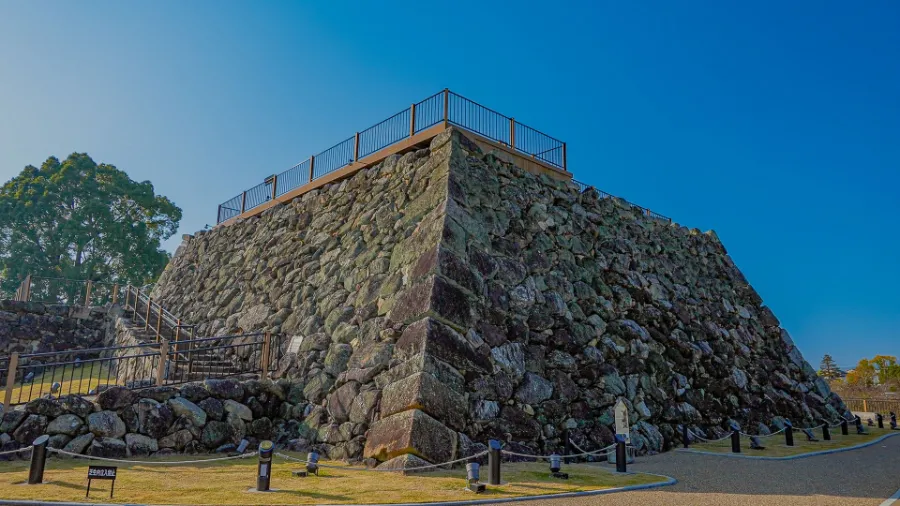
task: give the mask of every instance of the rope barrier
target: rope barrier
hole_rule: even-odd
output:
[[[430,469],[447,466],[466,461],[476,459],[488,454],[488,451],[484,451],[477,454],[459,459],[438,464],[401,469],[373,469],[348,466],[341,466],[316,463],[317,467],[352,471],[367,472],[409,472]],[[301,463],[308,464],[308,460],[296,458],[276,451],[275,455],[285,460]]]
[[[786,429],[787,428],[783,428],[776,432],[768,434],[769,435],[754,435],[742,432],[739,433],[742,435],[748,437],[766,438],[775,436],[785,431]]]
[[[587,451],[580,447],[573,441],[569,438],[569,443],[577,450],[583,454],[581,455],[594,455],[608,450],[616,446],[615,444],[593,451]],[[562,458],[567,458],[566,456],[562,456]],[[572,457],[567,457],[570,458]]]
[[[164,465],[201,464],[201,463],[222,461],[242,459],[256,456],[259,452],[253,452],[236,456],[217,458],[182,461],[141,461],[118,459],[92,456],[74,453],[59,449],[47,448],[48,451],[63,455],[91,460],[128,464],[157,465]]]
[[[709,439],[702,437],[698,435],[692,431],[688,430],[688,434],[693,437],[703,442],[710,443],[720,442],[731,438],[731,433],[721,438],[717,439]]]
[[[524,454],[501,449],[501,453],[508,455],[525,458],[542,459],[549,460],[553,455],[536,455]],[[593,455],[610,449],[615,447],[615,444],[614,444],[604,448],[590,452],[585,452],[577,454],[565,455],[558,455],[559,458],[575,458]],[[580,450],[580,448],[575,448]]]
[[[9,451],[1,452],[0,451],[0,456],[22,453],[29,451],[33,449],[33,446],[29,446],[27,447]]]

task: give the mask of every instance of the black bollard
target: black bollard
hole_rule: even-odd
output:
[[[829,427],[827,421],[823,420],[822,421],[822,426],[823,440],[827,441],[831,440],[831,436]]]
[[[259,492],[268,492],[270,488],[271,468],[274,446],[271,441],[264,441],[260,443],[258,453],[258,477],[256,490]]]
[[[846,419],[842,419],[840,426],[841,426],[841,434],[845,436],[849,434],[848,426],[848,422]]]
[[[616,471],[622,473],[627,472],[627,468],[626,441],[625,436],[617,434],[615,437],[616,439]]]
[[[688,448],[689,446],[689,430],[687,425],[685,424],[683,427],[682,433],[683,439],[683,444],[684,448]]]
[[[42,435],[33,441],[33,446],[29,473],[28,484],[33,485],[42,483],[46,460],[47,446],[49,439],[49,435]]]
[[[731,436],[732,450],[733,453],[741,453],[740,440],[740,431],[737,429],[733,429]]]
[[[564,441],[565,455],[571,455],[573,454],[569,431],[567,428],[563,432]],[[568,465],[571,463],[571,459],[567,456],[564,460],[564,463]]]
[[[883,416],[879,413],[877,414],[876,415],[877,425],[879,429],[883,429],[884,427]]]
[[[489,485],[501,485],[501,468],[500,463],[501,455],[500,453],[501,445],[500,441],[494,440],[490,440],[488,445],[489,449],[488,459],[489,471]]]
[[[791,422],[787,421],[785,423],[785,444],[790,447],[794,445],[793,432],[793,428]]]

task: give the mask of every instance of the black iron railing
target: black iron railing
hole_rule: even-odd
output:
[[[566,170],[566,156],[565,143],[448,90],[443,90],[372,126],[279,174],[269,177],[262,183],[218,205],[217,223],[221,223],[245,213],[293,190],[409,138],[440,123],[451,124],[473,132],[557,169]]]
[[[672,219],[643,207],[632,203],[624,199],[621,199],[624,201],[630,206],[646,216],[663,221],[672,222]],[[598,194],[600,198],[612,198],[616,197],[592,186],[573,179],[573,183],[578,187],[579,191],[583,193],[589,189],[593,189]]]
[[[112,303],[117,303],[120,295],[120,286],[114,283],[28,275],[22,282],[15,295],[15,300],[39,302],[46,304],[64,305],[101,306]]]
[[[58,397],[71,394],[87,396],[95,395],[112,386],[123,386],[130,389],[139,389],[161,385],[172,385],[215,378],[225,378],[252,374],[261,375],[274,371],[281,356],[281,338],[267,333],[253,333],[189,340],[173,343],[166,341],[137,345],[29,354],[15,354],[0,358],[0,377],[13,380],[5,385],[3,398],[5,406],[19,405],[44,396]]]

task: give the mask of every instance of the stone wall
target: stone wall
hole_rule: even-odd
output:
[[[273,440],[282,446],[305,450],[310,442],[297,436],[304,412],[288,401],[300,395],[286,382],[259,381],[209,380],[203,383],[173,387],[165,386],[132,391],[119,386],[103,391],[94,403],[78,396],[65,396],[59,399],[37,399],[4,414],[0,423],[0,451],[8,451],[28,446],[41,434],[50,434],[49,446],[74,453],[113,458],[234,451],[246,439],[246,449],[254,450],[260,440]]]
[[[732,419],[754,432],[780,426],[785,416],[798,424],[836,415],[846,408],[803,358],[779,323],[741,274],[713,232],[704,233],[644,216],[622,201],[579,192],[574,184],[532,175],[494,153],[486,153],[452,128],[432,140],[430,148],[387,159],[383,164],[249,219],[188,238],[161,278],[153,297],[185,320],[201,324],[199,335],[266,330],[302,340],[298,352],[285,357],[276,376],[290,380],[306,415],[299,431],[321,443],[331,458],[372,458],[391,466],[443,461],[476,451],[491,437],[506,441],[512,448],[542,452],[561,449],[564,429],[581,446],[595,448],[612,442],[613,404],[622,397],[629,408],[633,441],[643,453],[663,450],[672,444],[681,423],[713,435]]]
[[[0,300],[0,356],[7,356],[15,351],[22,354],[84,349],[104,346],[112,334],[111,328],[114,317],[108,308],[86,308],[78,306],[46,305],[41,303]]]

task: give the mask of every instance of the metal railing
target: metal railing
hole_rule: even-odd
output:
[[[160,343],[29,354],[14,353],[7,357],[0,357],[0,377],[6,379],[3,398],[3,406],[14,406],[47,396],[58,397],[71,394],[86,396],[95,395],[112,386],[123,386],[129,389],[138,389],[164,385],[173,385],[208,379],[233,377],[248,374],[265,374],[274,371],[281,356],[281,338],[267,333],[232,335],[182,341],[176,346],[163,339]]]
[[[116,283],[110,283],[87,280],[79,280],[63,278],[28,275],[21,283],[15,295],[15,300],[39,302],[47,304],[97,306],[117,303],[120,295],[120,286]]]
[[[187,324],[164,308],[150,296],[150,292],[138,287],[129,285],[124,289],[125,293],[123,308],[126,314],[130,313],[132,322],[143,326],[144,330],[154,335],[156,343],[164,339],[177,343],[185,338],[193,340],[195,325]]]
[[[643,207],[630,202],[624,199],[621,199],[624,201],[630,206],[640,212],[640,213],[652,218],[671,223],[672,219]],[[589,189],[596,191],[600,198],[614,198],[616,197],[592,186],[573,179],[572,181],[578,188],[581,193],[585,192]]]
[[[221,223],[245,213],[293,190],[356,162],[381,150],[408,139],[425,130],[439,124],[454,125],[473,132],[554,168],[566,170],[566,147],[565,143],[446,89],[417,103],[313,156],[282,173],[267,177],[264,182],[220,204],[218,208],[217,223]]]

